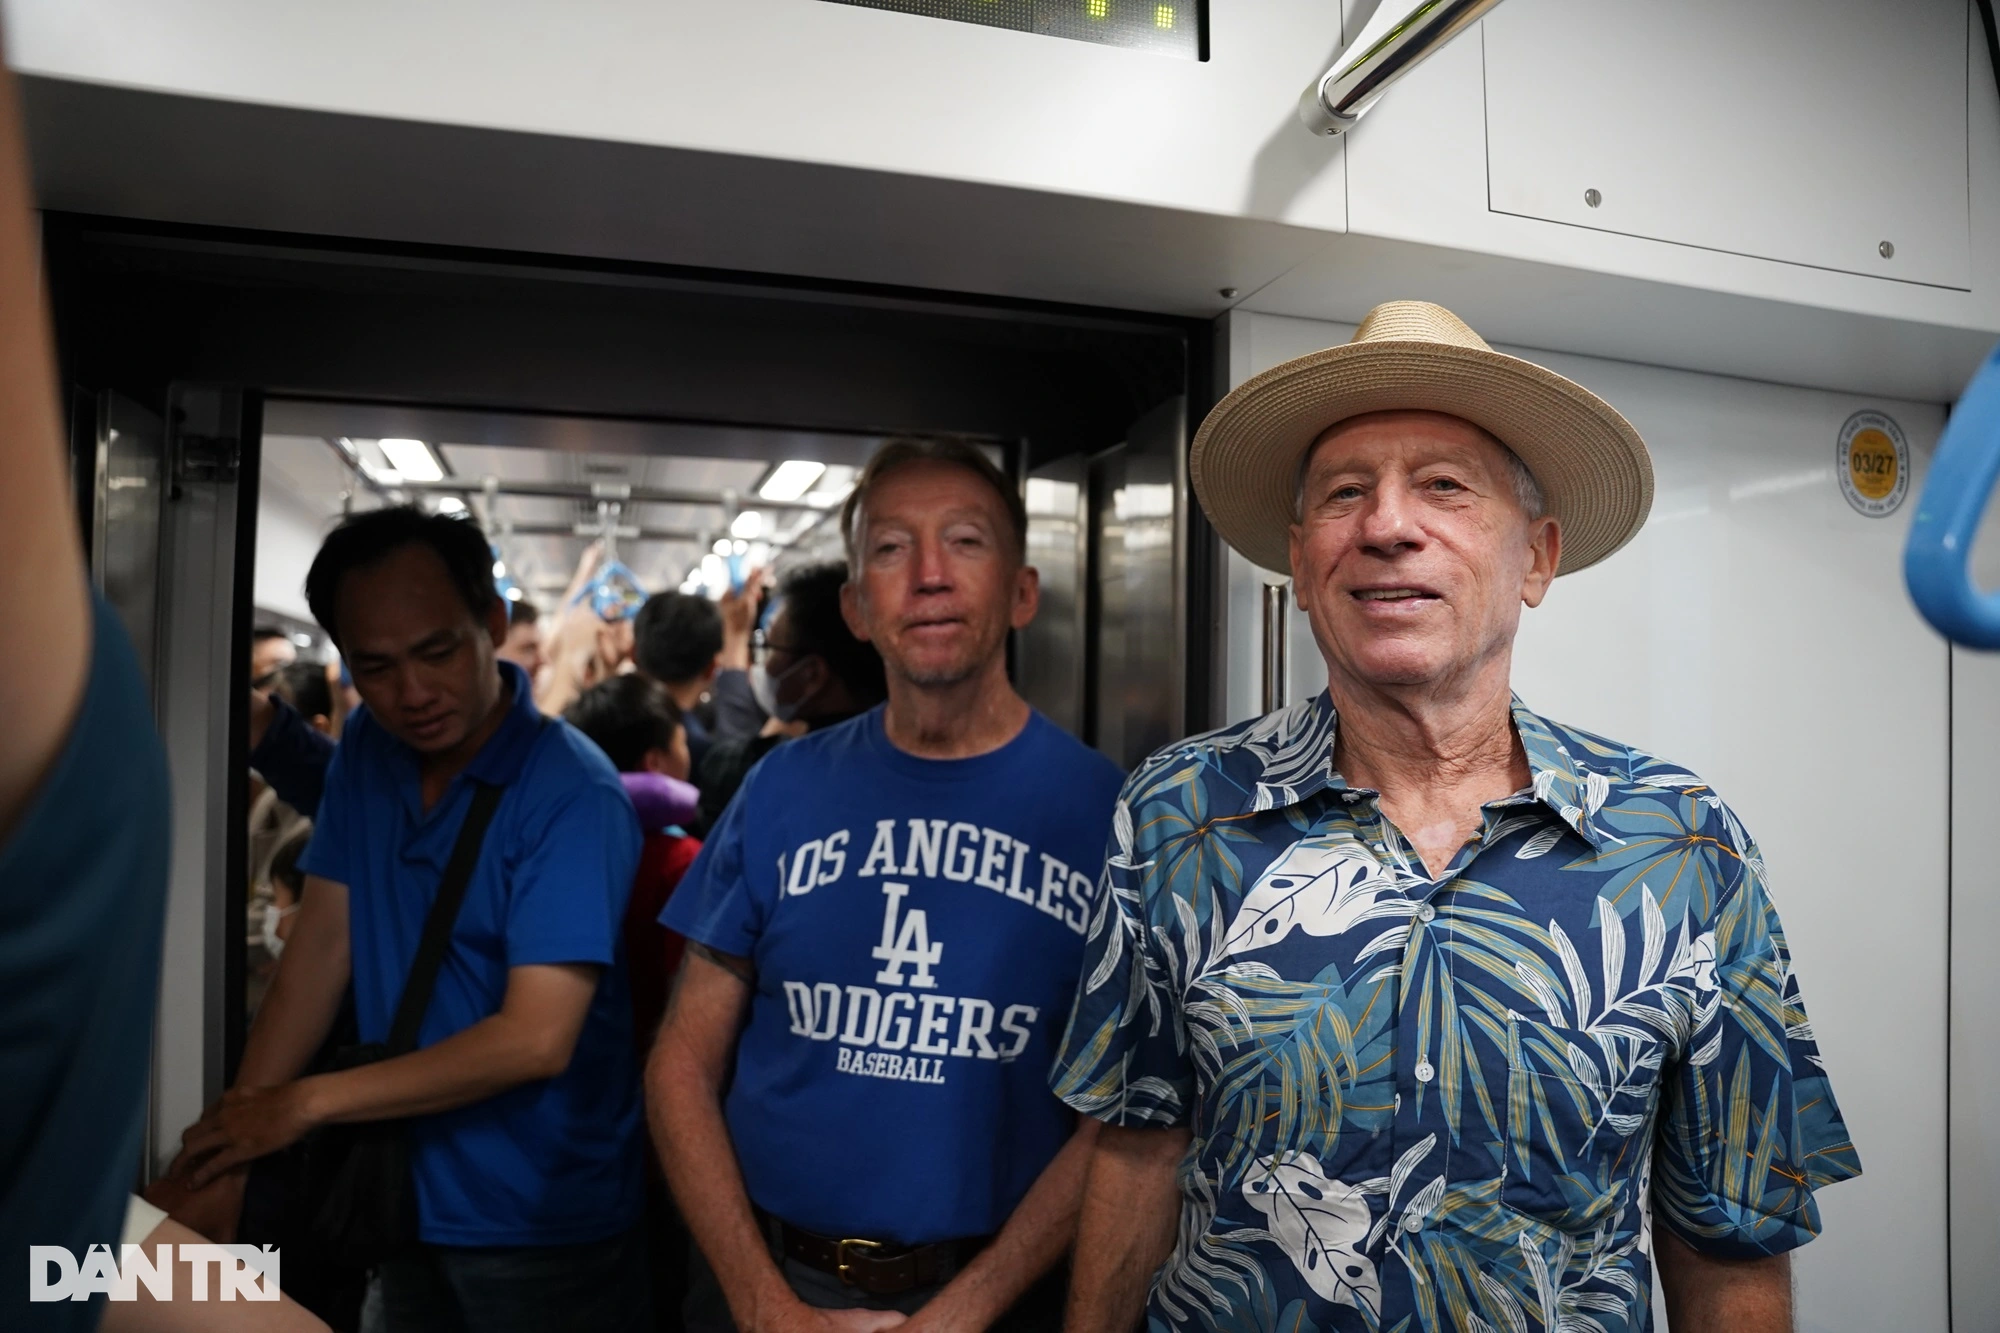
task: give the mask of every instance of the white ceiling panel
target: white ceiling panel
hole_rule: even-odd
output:
[[[355,485],[352,475],[341,463],[335,451],[323,439],[295,436],[270,435],[265,437],[262,464],[262,485],[282,491],[299,508],[320,516],[331,516],[342,512],[344,494]]]
[[[560,439],[561,449],[445,440],[434,444],[454,482],[495,478],[503,489],[491,502],[476,494],[471,497],[478,511],[490,511],[488,527],[512,576],[546,610],[554,610],[599,521],[598,501],[590,497],[506,494],[507,486],[626,484],[641,489],[715,495],[718,503],[625,502],[619,525],[675,537],[619,538],[615,551],[649,592],[674,588],[726,532],[721,496],[733,490],[741,511],[756,510],[764,516],[759,540],[781,544],[795,539],[818,515],[758,507],[754,489],[773,464],[798,452],[797,436],[772,432],[767,457],[705,457],[628,451],[635,438],[652,445],[679,437],[635,435],[632,423],[567,421],[555,435],[545,426],[536,438]],[[358,408],[347,418],[341,404],[281,405],[274,415],[294,430],[265,435],[263,466],[267,510],[312,516],[321,528],[341,514],[348,491],[363,509],[407,494],[381,494],[350,472],[332,438],[297,432],[298,424],[333,431],[349,420],[372,431],[343,437],[380,467],[374,432],[390,428],[420,430],[426,418],[421,410],[400,421],[384,419],[380,409]],[[511,420],[484,418],[486,436],[506,439],[532,431]],[[838,463],[829,468],[827,499],[843,492],[857,469]],[[600,452],[587,447],[595,437],[612,447]]]

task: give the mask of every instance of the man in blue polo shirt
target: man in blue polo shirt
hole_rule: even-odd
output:
[[[883,447],[858,482],[843,518],[851,562],[841,601],[851,629],[878,648],[886,669],[888,704],[776,748],[751,771],[661,918],[690,941],[687,960],[648,1073],[649,1106],[667,1175],[711,1271],[697,1274],[686,1310],[689,1333],[869,1330],[903,1322],[955,1329],[1054,1329],[1061,1321],[1061,1282],[1047,1276],[1071,1243],[1093,1125],[1059,1105],[1044,1081],[1078,973],[1120,771],[1028,707],[1005,673],[1005,637],[1035,614],[1037,575],[1023,563],[1025,516],[1018,493],[983,456],[965,445],[900,442]]]
[[[379,1270],[388,1330],[630,1329],[644,1324],[648,1302],[641,1236],[640,1118],[620,926],[642,839],[629,802],[602,752],[566,724],[539,716],[524,672],[495,658],[508,621],[492,582],[490,549],[475,524],[399,508],[355,516],[329,535],[307,579],[309,603],[348,661],[365,706],[349,720],[328,775],[313,839],[301,863],[313,881],[245,1050],[235,1087],[188,1134],[179,1171],[196,1190],[237,1178],[240,1163],[291,1144],[320,1124],[407,1119],[421,1246]],[[441,880],[478,785],[502,789],[412,1052],[341,1072],[297,1077],[326,1035],[351,974],[361,1039],[385,1039]]]

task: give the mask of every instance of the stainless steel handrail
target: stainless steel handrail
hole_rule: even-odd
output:
[[[1285,706],[1289,692],[1289,588],[1286,584],[1268,583],[1264,585],[1263,619],[1262,711],[1268,713]]]
[[[1352,128],[1390,85],[1492,10],[1501,0],[1423,0],[1405,10],[1408,0],[1382,0],[1383,6],[1328,71],[1305,90],[1299,101],[1299,117],[1315,134],[1338,135]]]
[[[822,508],[802,501],[778,501],[759,498],[743,499],[728,491],[708,491],[630,486],[623,484],[509,480],[501,480],[497,489],[499,495],[635,503],[711,506],[727,510],[733,502],[737,508],[793,512],[804,511],[825,512]],[[392,488],[411,493],[467,495],[482,494],[484,478],[448,476],[436,481],[398,480]]]
[[[645,527],[622,523],[617,530],[617,538],[622,541],[703,543],[717,535],[715,531],[706,532]],[[591,539],[600,535],[600,525],[592,522],[558,523],[517,522],[511,525],[511,535],[521,537],[577,537]]]

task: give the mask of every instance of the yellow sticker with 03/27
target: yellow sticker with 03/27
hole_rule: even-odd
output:
[[[1909,488],[1910,466],[1908,443],[1898,422],[1883,413],[1863,410],[1847,418],[1838,438],[1836,471],[1841,489],[1850,506],[1867,517],[1885,517],[1899,508]]]

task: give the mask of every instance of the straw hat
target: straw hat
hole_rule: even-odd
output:
[[[1243,383],[1214,407],[1196,434],[1190,457],[1190,481],[1212,524],[1228,543],[1263,568],[1289,569],[1288,538],[1301,459],[1326,429],[1347,418],[1384,410],[1429,409],[1462,418],[1489,431],[1522,459],[1541,486],[1563,533],[1559,574],[1573,573],[1613,554],[1638,532],[1650,511],[1655,483],[1647,447],[1632,425],[1610,405],[1571,380],[1525,360],[1495,352],[1455,314],[1427,301],[1393,301],[1371,310],[1350,342],[1285,362]]]

